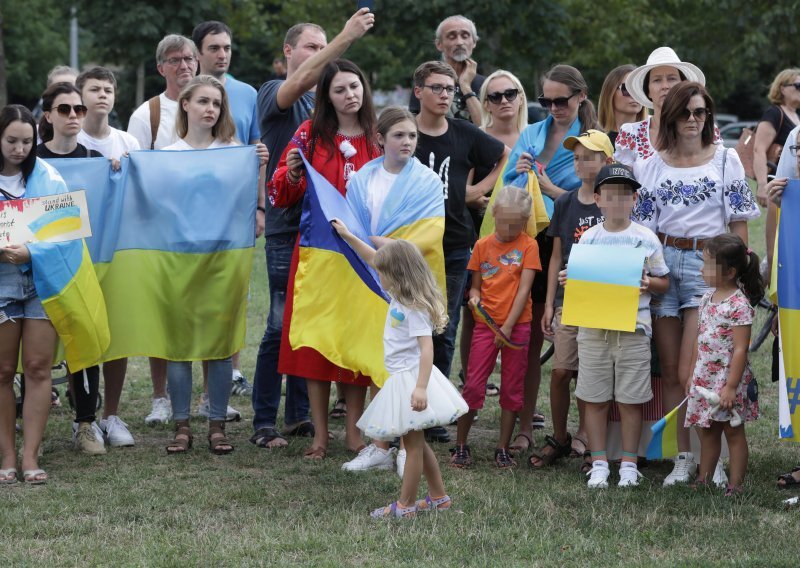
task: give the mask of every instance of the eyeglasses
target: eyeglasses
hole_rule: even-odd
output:
[[[503,97],[509,102],[514,101],[517,97],[519,93],[519,89],[508,89],[504,91],[499,91],[487,94],[487,100],[492,103],[497,104],[501,104]]]
[[[455,86],[446,86],[438,84],[433,85],[424,85],[423,88],[429,88],[434,94],[438,95],[445,91],[449,97],[455,94]]]
[[[582,91],[576,90],[568,97],[559,97],[554,99],[546,98],[543,96],[538,96],[538,101],[542,107],[546,109],[550,109],[553,105],[557,108],[564,108],[568,106],[570,99]]]
[[[700,107],[702,108],[690,109],[684,109],[683,113],[681,117],[684,121],[688,121],[693,115],[697,122],[704,122],[711,113],[710,109]]]
[[[182,61],[188,65],[186,66],[191,66],[197,59],[193,56],[186,56],[182,57],[172,57],[163,61],[170,66],[179,66]]]
[[[78,118],[84,117],[87,112],[87,107],[81,104],[79,105],[71,105],[64,103],[65,104],[60,104],[54,107],[51,107],[50,112],[55,110],[60,116],[65,117],[69,117],[73,111]]]
[[[621,92],[622,96],[627,97],[631,97],[631,95],[626,86],[625,83],[621,83],[617,88]]]
[[[793,86],[796,90],[800,91],[800,82],[797,82],[793,83],[787,83],[782,86],[788,86],[786,87]]]

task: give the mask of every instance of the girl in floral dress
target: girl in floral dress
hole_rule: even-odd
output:
[[[710,239],[704,249],[703,278],[712,289],[702,296],[699,311],[698,340],[695,344],[692,357],[694,372],[688,392],[689,396],[685,427],[697,426],[701,442],[701,458],[698,484],[706,484],[713,473],[720,454],[722,433],[726,437],[730,453],[730,475],[725,496],[741,493],[748,460],[748,447],[743,424],[758,418],[757,387],[747,356],[755,305],[764,295],[764,285],[760,275],[758,256],[748,249],[740,237],[729,232]],[[712,404],[699,392],[698,387],[712,391],[719,396],[719,405]],[[737,414],[742,423],[732,425],[740,421],[734,419]]]

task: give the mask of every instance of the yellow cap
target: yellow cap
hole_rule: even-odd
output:
[[[591,129],[577,136],[571,136],[566,138],[563,144],[564,148],[572,151],[577,143],[581,144],[585,147],[593,151],[604,152],[607,157],[613,157],[614,149],[609,137],[604,133],[595,129]]]

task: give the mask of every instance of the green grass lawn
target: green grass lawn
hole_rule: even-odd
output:
[[[752,458],[744,496],[726,500],[719,491],[693,491],[686,487],[663,489],[660,484],[672,464],[655,464],[643,470],[646,479],[638,489],[587,491],[577,460],[565,460],[546,471],[532,472],[523,466],[511,471],[498,471],[491,462],[499,418],[497,398],[491,398],[476,424],[471,442],[476,463],[468,472],[447,468],[447,445],[437,445],[446,485],[455,505],[450,512],[399,522],[372,521],[366,513],[397,498],[400,481],[392,471],[355,475],[341,471],[340,465],[351,457],[344,447],[341,421],[331,423],[336,436],[326,461],[313,464],[301,458],[309,440],[292,440],[286,450],[260,450],[248,443],[252,413],[248,399],[233,396],[231,404],[242,410],[245,420],[228,428],[237,450],[227,457],[213,457],[205,447],[205,423],[194,420],[195,448],[185,456],[167,456],[163,448],[172,435],[169,427],[146,428],[142,421],[149,409],[150,382],[146,359],[131,360],[121,413],[137,439],[135,448],[112,449],[106,456],[92,458],[73,452],[70,440],[71,414],[67,405],[51,414],[41,464],[52,477],[47,485],[0,487],[0,566],[152,565],[398,566],[709,565],[798,566],[797,545],[791,543],[800,529],[800,507],[785,510],[780,502],[792,494],[775,489],[775,476],[800,462],[798,446],[777,441],[777,394],[770,380],[767,346],[752,359],[761,387],[761,420],[747,428]],[[262,241],[256,246],[247,345],[242,354],[244,372],[252,378],[257,347],[265,326],[267,295]],[[762,222],[751,226],[755,248],[763,250]],[[549,415],[546,377],[538,405]],[[199,395],[199,365],[195,365],[196,390]],[[537,433],[536,446],[550,429]]]

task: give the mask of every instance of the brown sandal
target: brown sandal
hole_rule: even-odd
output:
[[[320,461],[325,459],[327,455],[327,449],[322,447],[309,447],[304,453],[304,458],[306,459]]]
[[[193,444],[193,437],[191,433],[188,420],[175,421],[175,435],[173,440],[166,448],[166,453],[172,455],[184,453],[191,449]]]
[[[235,450],[228,440],[225,434],[225,421],[209,421],[209,431],[208,436],[209,450],[216,455],[227,455]]]
[[[523,432],[519,432],[515,437],[513,443],[509,446],[508,450],[510,454],[515,455],[523,453],[528,451],[533,445],[532,438]],[[516,441],[520,438],[522,438],[526,441],[524,445]]]
[[[551,465],[558,459],[566,457],[570,454],[572,438],[568,433],[567,440],[563,443],[559,443],[554,437],[549,435],[545,437],[545,445],[537,451],[532,453],[528,460],[528,464],[530,468],[535,470],[542,469]],[[546,453],[545,450],[549,446],[552,450]],[[540,462],[538,466],[535,462],[536,460]]]

